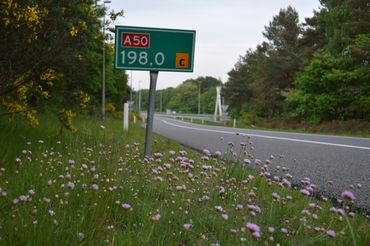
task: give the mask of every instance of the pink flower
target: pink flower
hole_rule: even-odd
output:
[[[94,190],[98,190],[99,188],[100,187],[96,184],[92,184],[92,189]]]
[[[189,230],[192,225],[193,224],[186,223],[184,225],[183,223],[183,227],[185,230]]]
[[[302,189],[301,188],[300,193],[306,196],[310,196],[310,192],[306,189]]]
[[[344,191],[341,195],[344,200],[348,200],[352,201],[356,199],[355,195],[350,191]]]
[[[130,209],[131,207],[131,205],[129,204],[124,203],[123,205],[122,203],[122,208],[125,209]]]
[[[19,197],[20,202],[21,201],[27,201],[28,198],[26,197],[28,196],[22,195]]]
[[[331,237],[334,238],[336,237],[336,235],[335,231],[331,230],[327,230],[329,231],[326,231],[326,234]]]
[[[69,162],[67,162],[71,165],[74,165],[75,163],[75,161],[73,160],[69,160]]]
[[[252,233],[253,238],[256,240],[260,238],[261,236],[259,231],[256,231]]]
[[[244,164],[249,165],[251,164],[251,161],[248,159],[244,159]]]
[[[215,151],[214,154],[215,159],[216,158],[220,158],[222,155],[223,154],[219,151]]]
[[[75,184],[74,183],[69,181],[67,184],[67,187],[70,189],[74,189],[75,188]]]
[[[151,219],[153,221],[159,221],[161,217],[161,215],[160,214],[156,214],[152,216]]]
[[[278,193],[274,192],[272,194],[273,199],[278,200],[280,200],[280,197]]]
[[[210,151],[207,149],[203,149],[202,153],[206,156],[209,156],[210,155]]]
[[[246,225],[246,228],[252,233],[256,232],[260,232],[260,227],[257,225],[253,223],[249,223],[249,221]]]
[[[173,150],[170,150],[169,153],[171,155],[175,155],[177,153]]]
[[[228,220],[228,218],[229,218],[227,214],[222,214],[223,221],[224,220]]]
[[[214,207],[217,212],[222,212],[223,210],[224,209],[220,206],[216,206]]]

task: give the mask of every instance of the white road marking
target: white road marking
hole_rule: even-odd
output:
[[[309,143],[312,144],[324,145],[340,147],[351,148],[359,149],[370,150],[370,147],[357,146],[353,145],[338,144],[326,142],[313,141],[309,140],[305,140],[290,138],[279,137],[263,135],[253,134],[239,133],[239,135],[244,136],[248,136],[262,138],[280,140],[295,142]],[[219,130],[209,129],[193,127],[181,125],[179,125],[169,122],[165,120],[160,120],[164,123],[172,126],[186,129],[202,131],[211,132],[221,133],[226,134],[234,135],[238,132],[234,132]]]

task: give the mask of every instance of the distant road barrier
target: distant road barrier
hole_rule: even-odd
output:
[[[174,114],[158,113],[156,112],[155,114],[160,116],[173,118],[176,119],[180,119],[182,120],[187,119],[191,121],[193,120],[197,120],[207,122],[218,123],[225,124],[231,119],[227,116],[219,116],[215,119],[214,115],[210,114]]]

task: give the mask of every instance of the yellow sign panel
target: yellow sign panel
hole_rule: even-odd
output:
[[[176,53],[176,68],[189,68],[189,53]]]

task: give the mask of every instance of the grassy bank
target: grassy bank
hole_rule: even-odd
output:
[[[56,121],[49,117],[41,120],[43,125],[33,130],[20,121],[10,124],[2,120],[0,124],[0,190],[0,245],[212,245],[277,245],[366,245],[370,241],[368,220],[362,215],[353,213],[350,209],[351,202],[347,200],[335,207],[329,202],[316,200],[310,195],[316,187],[307,179],[303,181],[309,194],[290,187],[289,174],[281,172],[285,178],[270,177],[269,164],[275,159],[259,160],[243,154],[239,157],[246,165],[235,164],[229,156],[225,161],[219,158],[219,153],[210,153],[206,150],[200,154],[159,136],[154,137],[153,158],[146,160],[142,159],[144,132],[138,125],[131,125],[129,133],[123,133],[121,121],[108,119],[103,124],[97,120],[86,118],[79,118],[76,123],[78,133],[61,132]],[[261,175],[249,169],[247,165],[257,165],[264,168]],[[248,152],[247,145],[243,149]]]

